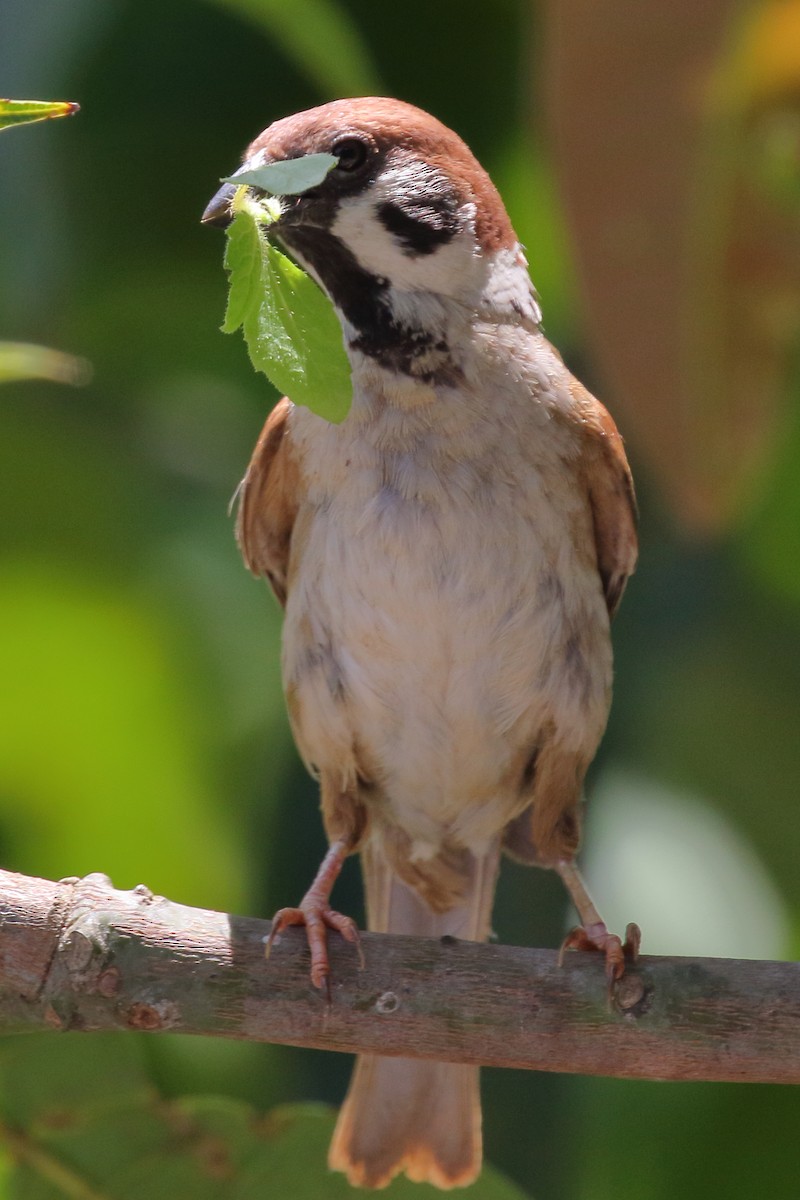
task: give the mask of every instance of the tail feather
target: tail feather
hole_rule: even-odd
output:
[[[469,1185],[479,1175],[482,1155],[481,1120],[478,1067],[416,1059],[362,1056],[357,1059],[352,1081],[338,1120],[329,1155],[330,1168],[344,1171],[353,1186],[381,1188],[402,1170],[415,1182],[429,1182],[440,1188]],[[494,847],[484,858],[471,857],[462,900],[446,913],[435,913],[392,870],[377,843],[372,839],[362,853],[370,930],[438,937],[449,935],[476,941],[487,938],[499,860],[499,847]]]
[[[428,1182],[443,1189],[472,1183],[480,1171],[482,1144],[478,1069],[469,1065],[369,1056],[358,1057],[347,1099],[341,1111],[329,1152],[329,1167],[345,1172],[351,1185],[369,1188],[384,1188],[398,1172],[404,1171],[413,1182]]]

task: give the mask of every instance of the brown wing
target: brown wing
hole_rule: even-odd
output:
[[[637,512],[633,481],[620,435],[610,414],[577,380],[572,380],[570,389],[580,414],[584,441],[580,464],[592,511],[598,567],[609,612],[613,616],[620,602],[628,578],[634,571],[638,555]]]
[[[253,574],[266,577],[281,604],[285,606],[289,553],[293,528],[298,509],[299,487],[299,472],[287,435],[287,421],[291,406],[290,401],[284,397],[271,413],[260,436],[239,491],[239,504],[236,527],[236,537],[246,565]]]
[[[578,381],[570,378],[569,387],[576,406],[569,423],[580,430],[578,476],[588,496],[593,520],[597,564],[609,613],[612,617],[620,601],[628,578],[635,569],[638,549],[636,504],[632,479],[621,438],[609,413]],[[576,853],[580,832],[580,793],[587,762],[576,762],[574,753],[565,754],[556,742],[540,748],[535,761],[534,781],[536,792],[531,804],[505,828],[503,848],[512,857],[524,862],[551,866],[560,859],[570,862]]]

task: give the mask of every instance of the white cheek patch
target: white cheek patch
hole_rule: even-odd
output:
[[[333,234],[342,240],[354,254],[360,266],[375,276],[384,278],[395,288],[411,291],[431,291],[454,297],[466,297],[479,293],[485,278],[485,265],[479,256],[470,213],[464,213],[468,224],[447,243],[424,255],[410,256],[397,237],[389,233],[377,215],[376,204],[371,197],[343,201],[332,228]]]
[[[360,266],[375,276],[385,279],[395,289],[432,292],[467,301],[481,291],[486,279],[486,264],[479,252],[475,231],[475,205],[466,202],[455,212],[458,230],[451,239],[425,253],[410,253],[402,237],[389,231],[379,214],[383,206],[390,205],[405,213],[424,212],[426,196],[434,199],[450,186],[442,174],[419,160],[407,160],[386,169],[365,193],[341,201],[331,232],[345,243],[354,254]]]

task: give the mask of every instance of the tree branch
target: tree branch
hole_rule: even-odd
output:
[[[331,935],[332,1002],[312,988],[304,932],[288,931],[265,963],[263,945],[269,923],[186,907],[151,894],[145,887],[117,892],[102,874],[53,883],[0,871],[0,1033],[38,1029],[173,1031],[356,1052],[364,1051],[501,1066],[636,1078],[799,1083],[800,1079],[800,964],[716,959],[643,957],[619,985],[613,1005],[608,1005],[601,956],[571,951],[560,969],[555,951],[373,934],[364,934],[365,969],[359,971],[354,948]]]

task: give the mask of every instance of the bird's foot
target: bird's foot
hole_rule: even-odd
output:
[[[291,926],[305,926],[307,939],[311,955],[311,981],[316,988],[325,990],[330,996],[330,969],[327,944],[327,930],[335,930],[347,941],[355,945],[359,956],[359,964],[363,969],[364,963],[358,927],[353,919],[334,910],[309,892],[298,907],[281,908],[274,916],[270,933],[265,942],[265,957],[269,957],[274,942],[285,929]]]
[[[605,955],[605,971],[610,996],[615,984],[624,974],[628,962],[637,962],[641,940],[641,932],[639,926],[634,923],[629,923],[626,928],[624,941],[618,936],[609,932],[604,922],[599,921],[587,926],[579,926],[570,931],[561,946],[558,962],[562,965],[565,952],[571,949],[596,951]]]
[[[561,947],[558,961],[561,966],[565,951],[569,949],[590,950],[604,954],[609,1001],[613,994],[615,984],[624,976],[627,962],[635,962],[638,956],[642,933],[635,923],[627,924],[624,942],[616,935],[610,933],[589,894],[576,864],[570,860],[564,860],[555,864],[555,868],[564,882],[579,914],[581,924],[568,934]]]
[[[327,933],[329,929],[336,931],[347,941],[356,945],[360,967],[365,967],[358,928],[353,919],[331,909],[329,901],[331,890],[351,847],[345,839],[340,839],[331,845],[310,888],[297,907],[282,908],[274,916],[270,933],[265,942],[265,957],[269,957],[274,942],[283,930],[294,925],[304,925],[311,956],[311,981],[316,988],[325,990],[330,1001],[330,969],[327,944]]]

